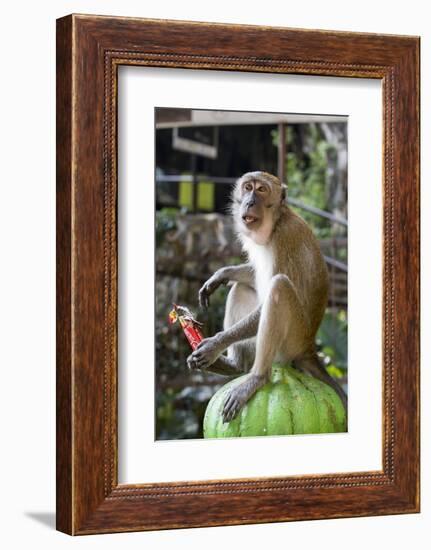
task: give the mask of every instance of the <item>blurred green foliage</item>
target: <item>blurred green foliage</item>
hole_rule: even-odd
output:
[[[292,125],[288,126],[286,135],[287,149],[286,170],[288,186],[288,196],[298,200],[307,205],[316,207],[328,211],[328,186],[326,185],[327,161],[328,154],[333,148],[323,137],[316,124],[309,124],[302,131],[306,134],[302,138],[306,144],[306,148],[298,148],[295,143],[297,138],[296,130]],[[324,238],[331,235],[332,225],[329,220],[317,216],[302,209],[292,206],[295,211],[308,223],[312,226],[317,238]],[[274,145],[278,144],[278,130],[274,130],[272,136]]]
[[[204,325],[203,330],[204,336],[211,336],[223,327],[224,308],[228,291],[228,287],[221,287],[211,297],[211,307],[207,310],[199,310],[197,306],[198,289],[206,279],[204,273],[199,281],[199,273],[215,270],[222,265],[207,264],[205,259],[197,257],[196,262],[185,262],[179,257],[183,277],[178,277],[176,272],[169,274],[157,272],[157,259],[170,258],[175,271],[178,266],[177,252],[168,238],[177,228],[176,220],[179,214],[184,215],[183,209],[171,208],[164,208],[156,212],[156,300],[155,307],[156,335],[155,339],[156,359],[156,440],[202,438],[202,422],[207,403],[214,393],[228,380],[224,377],[209,374],[189,372],[186,362],[187,357],[192,351],[179,323],[172,325],[168,324],[168,314],[172,307],[172,301],[188,307]],[[231,256],[229,263],[238,263],[240,258]],[[187,278],[191,273],[193,278]]]
[[[161,246],[165,238],[167,232],[176,229],[176,218],[179,212],[178,208],[164,208],[156,212],[155,226],[156,232],[156,247]]]
[[[345,310],[342,309],[337,311],[327,311],[317,333],[317,346],[321,357],[326,368],[331,375],[336,378],[342,378],[346,376],[347,370],[347,339],[348,335],[347,330],[347,315]]]

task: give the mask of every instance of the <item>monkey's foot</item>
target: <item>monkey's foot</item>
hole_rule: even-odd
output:
[[[253,374],[248,374],[246,379],[240,384],[231,390],[225,402],[222,413],[223,421],[224,423],[229,422],[235,418],[247,402],[254,394],[257,390],[264,386],[267,381],[267,377]]]
[[[224,349],[216,337],[210,337],[202,340],[196,349],[187,359],[187,363],[190,370],[205,370],[214,363],[223,352]]]

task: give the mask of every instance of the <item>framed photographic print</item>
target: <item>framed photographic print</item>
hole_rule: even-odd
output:
[[[76,15],[57,20],[57,529],[70,534],[81,534],[418,512],[419,503],[419,39],[415,37]]]

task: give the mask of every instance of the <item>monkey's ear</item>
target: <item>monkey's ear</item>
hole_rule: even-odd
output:
[[[287,196],[287,192],[288,188],[286,184],[282,183],[281,186],[281,202],[284,202],[286,200]]]

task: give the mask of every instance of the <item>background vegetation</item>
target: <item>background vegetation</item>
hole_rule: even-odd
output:
[[[217,269],[223,265],[242,262],[241,252],[233,236],[229,217],[224,214],[191,213],[185,208],[171,203],[167,208],[159,197],[156,221],[156,439],[202,438],[202,420],[208,401],[218,388],[227,382],[227,378],[215,375],[189,372],[186,365],[186,358],[191,351],[179,325],[168,325],[167,316],[173,302],[190,307],[204,324],[204,335],[211,335],[222,328],[227,288],[220,288],[212,297],[209,311],[199,311],[197,301],[198,291],[203,282]],[[347,218],[347,140],[345,123],[312,124],[290,125],[287,130],[287,143],[286,168],[289,198],[302,204],[320,209],[339,218]],[[331,280],[331,294],[327,311],[318,333],[319,352],[329,373],[340,380],[347,390],[347,275],[342,269],[329,265]],[[347,264],[347,227],[301,208],[292,207],[310,224],[321,243],[323,252],[342,266]],[[278,130],[273,128],[270,134],[274,150],[278,143]],[[166,192],[166,183],[157,192]],[[220,219],[223,228],[220,234]]]

